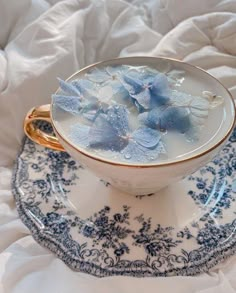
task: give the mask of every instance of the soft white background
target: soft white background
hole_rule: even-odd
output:
[[[23,135],[22,129],[23,119],[26,113],[32,106],[49,103],[51,95],[57,88],[56,77],[66,78],[80,68],[93,62],[119,56],[138,55],[168,56],[183,60],[199,66],[207,70],[222,81],[236,98],[236,0],[148,0],[144,1],[96,0],[66,0],[62,1],[50,0],[0,0],[0,7],[0,207],[0,292],[26,293],[37,292],[130,292],[221,293],[236,293],[236,256],[209,273],[194,277],[180,277],[137,279],[126,277],[114,277],[99,279],[70,270],[50,252],[36,244],[26,227],[19,220],[12,197],[10,183],[13,163],[19,149]]]

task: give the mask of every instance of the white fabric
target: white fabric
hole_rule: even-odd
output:
[[[106,0],[66,0],[62,1],[50,0],[23,0],[17,1],[1,0],[0,5],[0,164],[0,236],[0,292],[85,292],[148,292],[214,293],[227,293],[236,292],[236,257],[214,269],[212,273],[191,277],[150,278],[140,279],[125,277],[112,277],[100,279],[72,271],[46,249],[42,248],[34,241],[26,227],[19,220],[12,197],[10,183],[12,171],[12,165],[20,146],[23,134],[22,127],[24,115],[32,106],[49,103],[51,95],[57,88],[56,76],[65,78],[80,68],[93,62],[119,56],[140,55],[168,56],[184,60],[204,68],[221,80],[236,97],[236,0],[140,0],[136,1]]]

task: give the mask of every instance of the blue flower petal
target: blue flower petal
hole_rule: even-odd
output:
[[[117,131],[118,135],[123,136],[127,135],[130,129],[129,128],[128,116],[128,112],[125,106],[121,105],[116,105],[109,108],[108,107],[107,114],[107,119],[114,129]]]
[[[182,133],[184,133],[190,129],[191,125],[188,111],[184,108],[169,107],[164,111],[163,112],[161,116],[159,126],[160,124],[160,129],[169,130],[176,130]]]
[[[89,135],[90,127],[79,123],[72,126],[71,125],[70,134],[69,136],[72,142],[79,146],[86,147],[90,146],[89,145]]]
[[[189,113],[186,108],[182,108],[167,106],[168,107],[163,106],[163,107],[156,108],[151,110],[148,114],[140,114],[140,120],[144,122],[145,125],[152,128],[158,129],[162,131],[171,130],[175,130],[184,133],[188,131],[190,129],[191,125],[189,114]]]
[[[123,76],[123,85],[128,91],[132,98],[136,99],[139,105],[146,109],[150,109],[162,105],[166,105],[169,101],[170,90],[169,90],[167,77],[163,74],[158,72],[154,74],[140,72],[138,75],[131,71],[129,74]]]
[[[82,111],[81,109],[81,114],[87,119],[93,122],[100,113],[105,113],[105,112],[109,105],[101,102],[97,100],[96,100],[93,102],[89,103],[83,107]]]
[[[156,106],[166,105],[169,101],[170,100],[169,95],[170,97],[170,92],[168,84],[168,80],[166,76],[164,74],[160,73],[158,74],[157,74],[150,88],[151,99],[151,103],[150,108],[154,108]]]
[[[148,112],[144,112],[138,115],[138,118],[141,124],[143,124],[149,127],[154,129],[158,129],[159,121],[160,117],[160,113],[161,111],[157,108],[154,109]]]
[[[90,81],[102,84],[102,83],[106,83],[107,81],[112,82],[118,81],[120,75],[127,71],[127,67],[125,67],[117,65],[118,66],[108,66],[105,68],[93,68],[87,75],[87,77]]]
[[[124,83],[123,84],[124,86],[128,91],[131,95],[135,95],[141,91],[143,90],[143,85],[142,81],[141,81],[138,79],[136,79],[132,77],[127,74],[123,76]]]
[[[99,114],[101,112],[98,110],[90,110],[86,112],[84,112],[82,113],[83,117],[84,117],[88,120],[92,121],[93,122]]]
[[[93,100],[95,99],[93,98],[97,98],[97,94],[96,90],[94,86],[94,83],[88,80],[82,79],[78,79],[80,80],[75,80],[70,83],[78,90],[78,91],[83,98],[90,101]]]
[[[95,68],[91,69],[93,70],[87,74],[87,77],[90,81],[98,83],[102,83],[108,80],[109,76],[106,70],[104,69],[106,68],[99,69],[95,67]]]
[[[150,149],[143,146],[131,140],[127,146],[122,150],[122,156],[127,160],[135,162],[150,162],[156,160],[160,155],[161,154],[166,154],[166,151],[162,142],[160,141],[154,149]]]
[[[120,136],[119,132],[120,132],[118,128],[112,123],[112,118],[111,121],[108,120],[106,115],[104,114],[100,114],[96,119],[89,132],[89,144],[91,147],[112,150],[119,151],[124,148],[124,147],[128,142],[127,140]]]
[[[140,127],[132,133],[132,137],[136,143],[144,147],[151,149],[151,148],[155,148],[159,142],[161,138],[159,131],[146,127]]]
[[[144,85],[149,85],[153,84],[154,81],[156,77],[157,72],[156,74],[151,74],[146,72],[140,76],[140,78],[143,82]]]
[[[57,106],[65,111],[69,112],[73,114],[78,114],[81,108],[81,102],[79,98],[80,97],[74,96],[68,96],[58,95],[54,94],[56,95],[52,95],[52,98],[53,104]]]
[[[59,84],[62,91],[66,94],[68,94],[74,96],[80,96],[81,94],[79,90],[70,82],[63,81],[62,79],[58,78]]]
[[[122,66],[118,65],[114,65],[116,66],[107,66],[106,71],[112,79],[114,79],[118,77],[126,71],[127,71],[127,67],[120,65]]]
[[[156,75],[152,83],[152,89],[153,91],[157,91],[160,94],[164,95],[168,93],[169,93],[169,88],[168,79],[165,74],[161,73],[160,73]]]
[[[147,110],[136,101],[138,100],[132,99],[133,102],[137,109],[139,113],[142,113],[146,111]]]
[[[151,98],[150,92],[148,88],[144,89],[137,94],[136,95],[132,95],[137,101],[139,104],[140,105],[145,109],[149,109],[150,106]]]
[[[132,107],[134,104],[134,103],[136,100],[132,98],[127,90],[121,85],[120,85],[112,89],[114,90],[113,94],[113,100],[118,104],[124,105],[128,108]]]
[[[81,113],[87,112],[91,110],[98,110],[100,106],[99,102],[97,99],[92,102],[87,103],[84,105],[82,110]]]

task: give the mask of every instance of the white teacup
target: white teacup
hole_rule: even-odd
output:
[[[87,72],[95,67],[99,68],[105,66],[121,65],[142,66],[150,66],[155,67],[159,70],[170,68],[181,72],[185,72],[185,76],[181,86],[182,89],[194,95],[199,95],[204,91],[213,92],[214,94],[223,98],[222,121],[218,130],[202,145],[196,150],[182,157],[181,156],[173,160],[144,164],[134,164],[131,162],[119,162],[110,160],[88,151],[77,146],[65,136],[56,116],[53,104],[40,106],[30,110],[25,119],[24,126],[24,130],[27,136],[35,142],[47,147],[60,151],[66,151],[74,158],[100,178],[117,188],[130,194],[139,195],[154,193],[174,182],[179,180],[192,173],[210,161],[220,150],[227,140],[233,129],[235,122],[235,106],[233,98],[229,92],[219,81],[209,74],[201,69],[183,62],[166,58],[146,57],[129,57],[101,62],[87,67],[75,73],[67,81],[81,78]],[[52,136],[43,132],[35,126],[34,120],[45,120],[52,124],[56,136]],[[214,119],[220,119],[217,115]],[[209,128],[214,125],[208,125]]]

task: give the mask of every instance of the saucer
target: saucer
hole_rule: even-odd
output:
[[[12,187],[18,211],[20,218],[30,231],[36,242],[52,251],[72,269],[101,277],[119,275],[139,277],[155,276],[192,275],[207,271],[236,252],[236,247],[236,129],[219,155],[210,163],[195,173],[181,181],[155,194],[132,196],[116,190],[106,182],[102,181],[76,162],[66,152],[58,152],[47,149],[35,144],[28,139],[24,140],[22,149],[17,159],[12,183]]]

